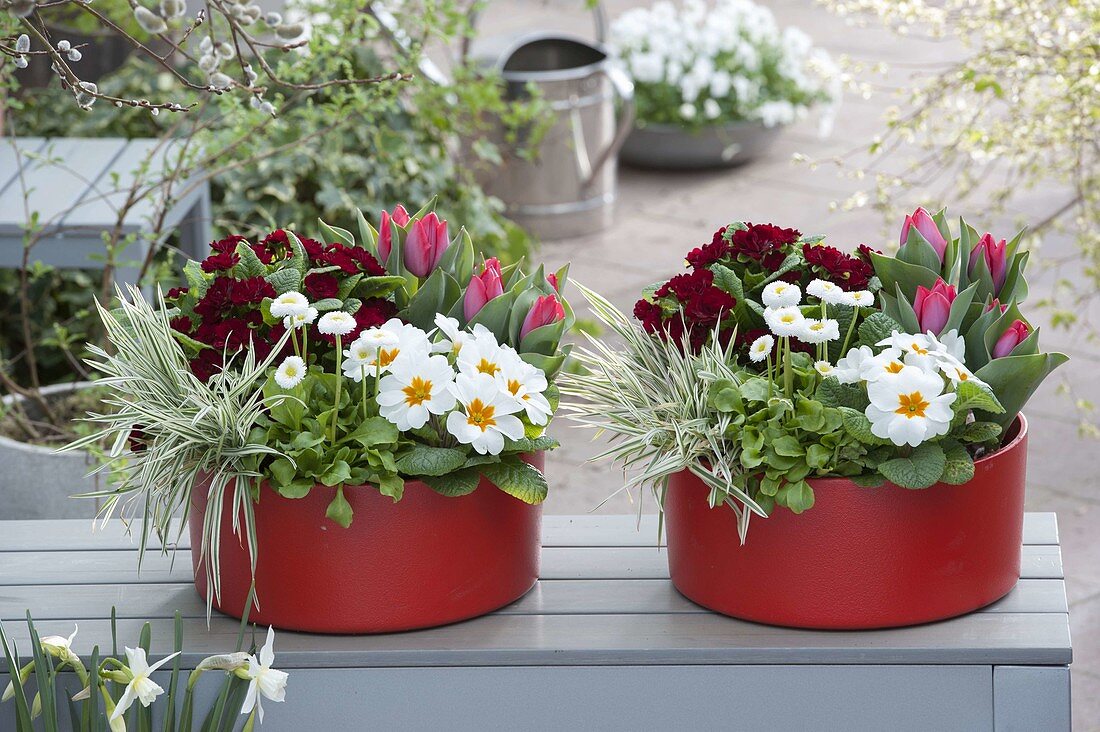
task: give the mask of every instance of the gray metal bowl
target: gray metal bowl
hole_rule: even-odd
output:
[[[620,153],[620,158],[627,164],[642,168],[674,170],[687,170],[732,167],[746,163],[762,154],[772,145],[782,128],[777,126],[769,128],[755,122],[734,122],[691,131],[674,125],[652,124],[635,128],[628,137]]]

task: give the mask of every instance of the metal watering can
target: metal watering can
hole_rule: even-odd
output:
[[[481,183],[488,193],[505,202],[507,216],[543,240],[567,238],[598,231],[611,224],[616,191],[617,155],[631,129],[634,121],[633,84],[627,75],[613,63],[603,44],[605,21],[601,6],[594,7],[598,42],[590,42],[578,37],[550,32],[533,33],[516,39],[494,58],[477,58],[477,62],[498,72],[506,83],[508,99],[529,98],[529,84],[537,88],[555,116],[552,127],[544,134],[531,160],[507,153],[502,166],[491,171]],[[501,132],[493,141],[504,150],[509,150]]]

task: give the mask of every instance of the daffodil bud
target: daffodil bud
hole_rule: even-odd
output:
[[[153,34],[158,34],[166,32],[168,28],[165,20],[143,6],[136,6],[134,9],[134,16],[141,28],[148,33]]]
[[[208,657],[204,659],[196,666],[195,671],[219,670],[230,671],[235,671],[240,668],[246,668],[248,664],[249,654],[242,652],[237,652],[226,654],[220,654]]]

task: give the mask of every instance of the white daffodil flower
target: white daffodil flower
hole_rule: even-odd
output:
[[[814,367],[817,372],[823,376],[832,376],[836,369],[830,362],[823,360],[815,361]]]
[[[112,722],[121,718],[133,703],[136,698],[144,707],[148,707],[164,690],[150,678],[151,674],[180,653],[178,651],[162,659],[153,665],[148,665],[145,650],[140,647],[133,649],[126,647],[125,652],[127,659],[127,667],[132,677],[128,683],[123,694],[110,717]]]
[[[798,339],[806,343],[814,344],[823,343],[840,338],[838,321],[831,319],[803,319],[799,325],[795,334]]]
[[[766,286],[762,293],[762,300],[766,307],[774,309],[796,306],[800,303],[802,294],[798,285],[781,281],[775,281]]]
[[[517,401],[501,389],[497,380],[486,373],[465,374],[460,372],[450,389],[462,408],[450,413],[447,419],[447,431],[462,443],[471,445],[479,454],[498,455],[503,449],[506,437],[515,441],[523,437],[524,429],[521,421],[513,415],[521,409]]]
[[[758,363],[765,360],[771,353],[775,344],[774,338],[770,335],[765,334],[754,340],[749,349],[749,356],[751,361]]]
[[[265,645],[260,649],[259,657],[249,655],[246,675],[250,682],[241,710],[242,715],[250,714],[255,709],[259,721],[262,725],[264,714],[260,698],[266,698],[274,702],[284,702],[288,676],[286,672],[271,668],[274,662],[274,629],[269,627]]]
[[[54,635],[41,637],[40,642],[42,647],[45,651],[61,661],[67,661],[76,656],[71,649],[74,640],[78,631],[78,625],[74,624],[74,632],[67,637]]]
[[[766,323],[773,334],[780,337],[798,336],[804,317],[796,304],[777,308],[766,308],[764,315]]]
[[[307,327],[316,321],[319,313],[316,308],[309,306],[304,311],[297,313],[285,316],[283,320],[284,326],[288,330]]]
[[[859,291],[845,292],[840,304],[856,307],[871,307],[874,303],[874,296],[871,292],[864,290]]]
[[[302,293],[295,291],[289,291],[278,296],[271,302],[270,311],[272,316],[278,318],[305,314],[310,305],[308,300]]]
[[[354,318],[351,314],[341,311],[332,311],[326,313],[320,317],[317,328],[321,334],[339,336],[343,336],[348,334],[355,329],[357,324]]]
[[[841,384],[852,384],[860,382],[864,377],[865,371],[869,370],[871,362],[876,357],[871,347],[865,345],[850,349],[846,355],[838,361],[831,375],[835,376]]]
[[[815,279],[806,287],[806,293],[813,296],[828,304],[834,305],[839,304],[845,304],[847,299],[844,290],[834,283],[826,280],[819,279]]]
[[[281,388],[288,389],[293,389],[301,383],[307,374],[307,368],[303,359],[297,356],[288,356],[280,365],[276,370],[274,377],[275,381]]]
[[[377,401],[380,407],[380,414],[403,431],[423,427],[431,415],[442,415],[454,407],[456,399],[450,388],[455,378],[454,369],[445,357],[438,355],[429,356],[422,351],[409,351],[401,354],[389,364],[389,373],[379,381]]]
[[[548,388],[548,382],[542,370],[524,361],[517,354],[513,357],[506,358],[504,364],[495,376],[502,390],[519,404],[533,425],[546,425],[553,411],[543,392]]]
[[[886,374],[868,385],[868,395],[870,402],[864,413],[871,422],[871,431],[875,436],[886,439],[899,446],[907,444],[916,447],[930,438],[946,434],[949,430],[953,414],[951,407],[956,398],[955,392],[943,394],[944,380],[937,374],[931,374],[912,366],[905,366],[897,372]]]

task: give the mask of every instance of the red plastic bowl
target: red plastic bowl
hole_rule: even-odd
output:
[[[506,494],[484,479],[472,494],[451,498],[442,496],[418,481],[406,482],[403,499],[396,503],[373,487],[345,488],[344,494],[355,512],[351,527],[344,529],[324,516],[335,489],[317,485],[304,499],[286,499],[264,484],[260,501],[254,505],[258,547],[256,574],[257,604],[250,615],[253,622],[282,629],[324,633],[376,633],[408,630],[447,624],[488,613],[521,598],[534,584],[539,574],[541,506],[532,506]],[[241,617],[252,581],[247,544],[233,534],[229,491],[222,515],[220,556],[221,594],[213,607],[235,617]],[[205,600],[207,593],[206,571],[198,555],[207,496],[204,490],[194,490],[189,520],[196,589]],[[524,458],[542,469],[542,453]]]
[[[664,502],[671,581],[684,596],[705,607],[736,618],[782,626],[829,629],[870,629],[918,624],[965,614],[1000,599],[1016,585],[1020,571],[1026,462],[1027,424],[1022,415],[1010,430],[1011,441],[999,451],[976,461],[974,479],[962,486],[939,484],[923,490],[907,490],[890,484],[874,489],[860,487],[845,479],[811,479],[816,504],[800,516],[779,508],[768,519],[752,518],[744,546],[739,541],[734,513],[727,507],[710,508],[707,501],[709,489],[687,471],[673,476]]]

